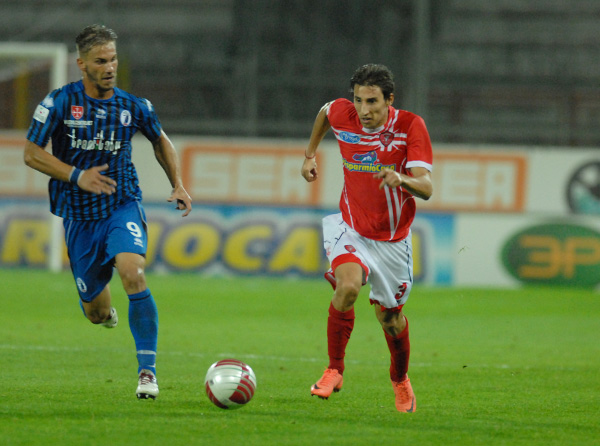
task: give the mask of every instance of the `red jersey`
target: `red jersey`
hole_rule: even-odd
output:
[[[326,105],[327,116],[339,145],[343,163],[344,177],[344,185],[340,201],[340,208],[344,221],[361,235],[374,240],[395,242],[404,239],[408,234],[415,215],[416,207],[413,195],[400,187],[379,189],[380,180],[372,177],[385,167],[410,176],[408,169],[412,167],[423,167],[431,171],[432,167],[432,150],[430,138],[423,119],[417,115],[388,106],[388,122],[376,129],[363,128],[353,103],[346,99],[338,99]]]

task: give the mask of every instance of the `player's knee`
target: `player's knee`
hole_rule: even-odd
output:
[[[343,281],[337,283],[335,294],[336,301],[344,307],[351,307],[355,302],[361,289],[361,285],[357,283],[350,281]]]
[[[145,288],[145,275],[143,267],[139,265],[135,264],[131,264],[127,266],[120,269],[119,270],[120,275],[123,285],[126,290],[139,289]]]
[[[394,324],[387,322],[381,322],[381,325],[384,331],[389,335],[393,337],[395,337],[399,334],[400,334],[402,330],[398,329],[398,327]]]
[[[141,291],[146,288],[144,268],[145,266],[145,258],[141,255],[130,253],[121,253],[116,256],[116,264],[115,264],[120,276],[124,287],[128,294]]]
[[[391,313],[383,311],[378,318],[381,325],[384,331],[390,336],[395,337],[401,333],[405,329],[406,325],[406,321],[403,315],[396,313]]]
[[[99,324],[106,321],[110,315],[110,307],[107,309],[95,309],[86,311],[86,316],[88,320],[94,324]]]

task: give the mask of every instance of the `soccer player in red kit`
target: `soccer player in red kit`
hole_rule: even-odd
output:
[[[344,184],[339,205],[341,213],[323,218],[324,247],[332,268],[324,276],[333,286],[334,294],[330,304],[327,331],[329,364],[322,377],[311,388],[311,394],[325,399],[342,388],[345,351],[354,326],[354,304],[361,288],[367,281],[371,284],[370,299],[383,330],[391,355],[390,375],[395,395],[395,407],[402,412],[415,412],[416,399],[407,373],[410,353],[409,330],[403,307],[409,296],[413,283],[411,229],[416,210],[415,197],[427,200],[432,195],[433,189],[430,173],[432,168],[432,151],[430,139],[423,119],[410,112],[393,108],[394,92],[393,73],[383,65],[370,64],[361,67],[354,73],[350,83],[353,101],[338,99],[324,105],[316,117],[301,172],[309,183],[319,178],[315,156],[318,146],[329,129],[333,131],[338,142],[342,158],[344,177]]]

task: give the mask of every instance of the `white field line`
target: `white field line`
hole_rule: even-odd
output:
[[[312,357],[299,357],[285,356],[265,355],[252,353],[228,352],[222,352],[217,354],[211,353],[209,358],[238,358],[286,362],[326,363],[326,356],[318,358]],[[71,353],[96,351],[105,350],[97,347],[52,346],[40,345],[26,345],[0,344],[0,350],[31,351],[54,352],[67,352]],[[208,358],[209,354],[197,352],[192,352],[170,351],[158,350],[158,356],[174,356],[204,358]],[[516,369],[524,370],[533,368],[529,366],[519,367],[511,366],[507,364],[473,364],[465,366],[473,368]],[[423,368],[444,366],[445,367],[456,367],[458,364],[437,364],[422,362],[411,362],[409,367],[418,367]],[[353,359],[345,358],[346,364],[372,364],[374,360],[367,360]],[[134,354],[134,349],[110,348],[112,352],[130,353]],[[461,363],[458,367],[465,367]]]

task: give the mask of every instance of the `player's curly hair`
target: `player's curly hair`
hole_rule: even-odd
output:
[[[94,24],[86,27],[79,33],[75,40],[77,49],[80,57],[85,55],[94,47],[100,45],[104,45],[111,42],[116,42],[117,38],[117,34],[111,29],[103,25]]]
[[[378,64],[367,64],[358,68],[350,79],[350,92],[354,93],[354,85],[367,86],[378,86],[382,91],[384,99],[389,99],[391,94],[393,94],[395,89],[393,74],[386,66]]]

